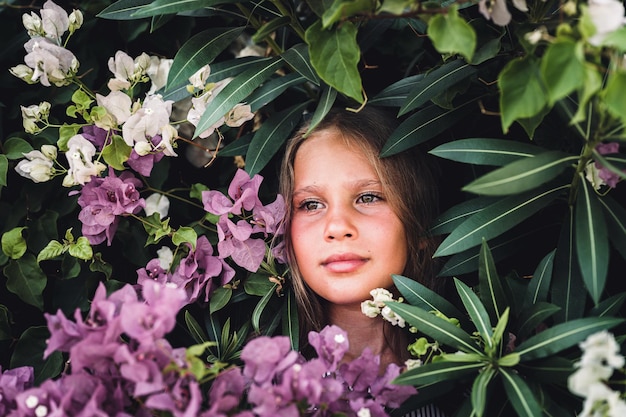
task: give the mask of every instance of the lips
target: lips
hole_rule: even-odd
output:
[[[356,254],[347,253],[341,254],[333,255],[325,259],[322,263],[322,267],[330,272],[335,273],[348,273],[356,271],[358,269],[368,261],[368,259],[363,257]]]

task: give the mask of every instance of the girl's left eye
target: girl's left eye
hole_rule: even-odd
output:
[[[361,203],[368,204],[374,203],[382,199],[383,198],[379,195],[372,193],[366,193],[359,196],[357,201]]]

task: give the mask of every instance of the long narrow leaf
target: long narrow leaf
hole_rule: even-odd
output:
[[[518,417],[536,417],[542,415],[541,407],[531,390],[521,377],[511,371],[501,368],[500,369],[500,374],[502,378],[507,396],[516,412]]]
[[[618,250],[624,259],[626,259],[626,209],[609,196],[608,195],[598,199],[604,210],[606,222],[607,222],[609,238],[612,242],[614,247]]]
[[[323,119],[328,113],[335,102],[337,95],[337,90],[330,86],[324,84],[317,107],[316,108],[311,119],[308,129],[306,133],[308,135]]]
[[[251,177],[262,170],[282,145],[291,133],[301,118],[303,111],[309,103],[305,102],[298,105],[294,106],[274,115],[267,120],[263,124],[255,134],[248,149],[246,161],[246,169]]]
[[[260,332],[260,323],[261,317],[269,301],[275,292],[277,284],[274,284],[271,290],[266,293],[259,301],[255,307],[252,314],[251,320],[253,328],[256,332]]]
[[[477,417],[483,416],[487,402],[489,384],[497,372],[493,367],[488,367],[478,374],[478,375],[474,381],[471,391],[471,399],[473,410]]]
[[[465,284],[461,281],[455,278],[454,283],[458,294],[474,325],[480,334],[487,349],[489,350],[493,349],[493,343],[492,338],[493,334],[491,322],[487,311],[476,294]]]
[[[120,0],[110,5],[100,12],[97,17],[106,19],[117,20],[133,20],[137,18],[133,16],[134,13],[152,2],[154,0]]]
[[[248,69],[234,78],[226,87],[216,95],[212,102],[208,105],[200,119],[196,128],[197,133],[203,132],[213,125],[231,109],[237,104],[241,102],[247,97],[262,83],[283,64],[281,59],[272,59],[258,64]]]
[[[561,195],[564,190],[568,189],[570,185],[557,185],[543,188],[522,194],[510,196],[495,203],[469,218],[456,228],[439,246],[434,256],[445,256],[464,251],[481,243],[483,238],[488,240],[503,233],[549,204]]]
[[[197,321],[189,312],[190,311],[185,311],[184,317],[187,327],[195,342],[199,344],[205,342],[209,340],[202,329]]]
[[[491,315],[496,321],[499,320],[507,306],[507,300],[496,269],[495,262],[488,245],[486,241],[483,241],[479,255],[479,286],[480,298],[486,308],[490,311]]]
[[[626,300],[626,292],[622,292],[612,296],[601,302],[596,306],[589,311],[589,316],[596,316],[600,317],[605,316],[619,315],[619,313]]]
[[[234,28],[214,28],[208,29],[194,36],[185,43],[176,54],[168,75],[166,90],[177,87],[205,65],[209,64],[242,33],[244,27],[236,27]]]
[[[518,320],[518,330],[516,336],[521,340],[525,339],[532,332],[541,324],[545,322],[550,317],[560,310],[560,307],[550,303],[541,301],[526,307],[523,311],[520,318]]]
[[[562,308],[554,317],[557,322],[563,322],[579,318],[583,316],[587,297],[587,292],[584,286],[577,258],[575,254],[574,225],[573,207],[570,206],[561,230],[555,256],[552,281],[551,286],[551,297],[550,302]]]
[[[495,197],[478,197],[466,201],[456,205],[447,210],[438,216],[430,232],[435,235],[449,233],[470,216],[478,212],[497,201]]]
[[[520,364],[518,368],[523,375],[531,377],[535,380],[539,380],[546,383],[551,383],[565,385],[569,376],[570,376],[574,369],[574,361],[573,360],[558,356],[551,356],[549,358],[538,360],[525,364]]]
[[[412,90],[414,90],[416,85],[424,78],[425,74],[418,74],[404,78],[392,84],[385,88],[373,98],[368,101],[368,104],[380,106],[401,107]]]
[[[469,138],[445,143],[436,147],[428,152],[439,157],[456,161],[461,162],[479,165],[484,165],[503,166],[523,158],[532,157],[546,150],[537,146],[511,140],[484,138]]]
[[[556,249],[546,255],[541,261],[535,270],[526,292],[524,302],[524,307],[529,307],[539,302],[545,301],[547,300],[552,274]]]
[[[233,0],[157,0],[148,5],[141,8],[132,14],[133,18],[149,17],[169,14],[173,14],[210,7],[225,3],[231,3],[236,2]]]
[[[247,104],[251,106],[251,111],[255,112],[279,96],[289,88],[296,85],[302,84],[306,79],[295,72],[287,75],[277,77],[266,83],[255,91],[248,97]]]
[[[426,74],[422,80],[415,86],[413,91],[401,108],[398,115],[402,115],[424,104],[453,85],[469,77],[475,73],[475,68],[459,59],[445,64],[435,70]]]
[[[210,341],[217,342],[215,346],[216,351],[217,351],[215,356],[219,358],[222,354],[221,343],[221,334],[222,330],[221,325],[216,316],[210,314],[208,310],[209,309],[205,309],[204,319],[205,323],[205,327],[207,331],[208,340]]]
[[[453,109],[443,109],[434,105],[429,106],[415,113],[409,117],[394,131],[381,150],[381,157],[390,156],[403,151],[426,141],[448,129],[459,121],[466,113],[465,105],[466,106],[473,101],[469,101]]]
[[[409,304],[420,308],[426,311],[438,311],[450,318],[456,318],[463,322],[465,315],[445,298],[425,286],[414,280],[400,275],[391,275],[397,289]]]
[[[288,291],[285,298],[284,308],[282,316],[282,334],[289,337],[291,344],[291,349],[295,351],[299,351],[299,327],[297,305],[294,291]]]
[[[320,81],[316,72],[310,62],[308,47],[305,43],[300,43],[290,48],[281,55],[284,61],[301,75],[314,84],[319,85]]]
[[[545,152],[533,157],[520,159],[505,166],[489,173],[477,179],[463,188],[464,191],[482,195],[508,195],[515,194],[531,190],[555,178],[569,166],[579,157],[556,151]]]
[[[608,235],[602,207],[598,201],[598,197],[591,186],[581,174],[579,193],[576,203],[575,224],[576,252],[584,283],[595,304],[599,302],[606,283],[608,269],[609,253]]]
[[[445,345],[453,347],[464,352],[482,354],[480,349],[470,335],[466,333],[461,329],[445,320],[437,317],[417,307],[395,302],[389,302],[385,304],[393,311],[409,323],[417,328],[421,332],[427,335]]]
[[[543,358],[568,348],[575,345],[590,335],[601,330],[607,330],[624,322],[624,319],[608,317],[587,317],[555,325],[522,342],[516,349],[520,356],[520,361],[526,361]]]
[[[410,385],[418,387],[422,386],[459,378],[476,373],[486,365],[480,362],[472,362],[466,363],[441,361],[439,362],[431,363],[415,368],[409,370],[401,374],[393,380],[393,384],[404,385]]]

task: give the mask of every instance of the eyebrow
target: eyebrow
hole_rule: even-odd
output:
[[[382,182],[378,180],[370,179],[362,179],[360,180],[354,180],[348,184],[349,188],[354,189],[360,189],[372,187],[382,187]],[[322,189],[322,187],[315,185],[309,185],[298,189],[293,191],[293,197],[296,197],[301,194],[314,194],[320,192]]]

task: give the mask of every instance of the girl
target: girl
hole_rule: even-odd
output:
[[[381,358],[381,371],[390,363],[403,364],[408,357],[406,329],[394,327],[382,320],[369,318],[361,312],[361,302],[371,298],[369,292],[375,288],[393,289],[392,274],[399,274],[416,279],[431,288],[435,287],[432,258],[436,243],[428,234],[428,228],[437,210],[438,199],[433,175],[423,156],[415,150],[380,159],[380,151],[396,126],[395,118],[368,107],[357,113],[334,108],[315,129],[307,135],[308,125],[303,126],[288,143],[281,170],[280,190],[287,204],[286,246],[300,316],[301,344],[306,355],[306,336],[310,330],[320,331],[326,325],[335,324],[347,331],[351,347],[344,359],[353,360],[366,346]]]

